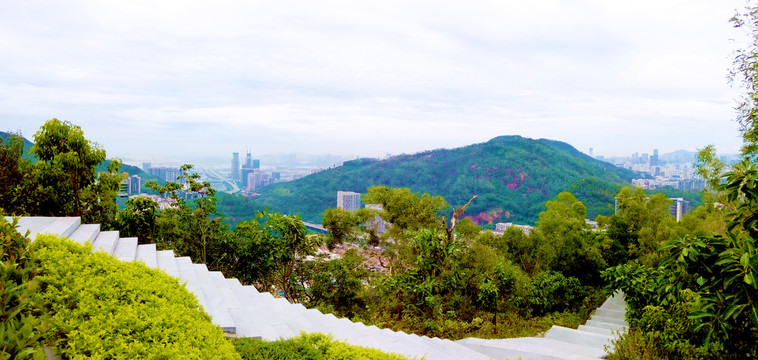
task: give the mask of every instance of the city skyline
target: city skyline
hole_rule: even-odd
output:
[[[729,87],[726,77],[735,50],[741,48],[741,33],[727,22],[743,1],[669,1],[603,2],[587,0],[540,2],[532,4],[475,2],[462,6],[454,2],[394,3],[390,2],[324,3],[297,2],[291,6],[246,1],[214,2],[45,2],[0,4],[0,43],[5,51],[0,61],[0,131],[20,131],[30,140],[45,120],[55,117],[81,126],[87,138],[100,143],[112,157],[185,159],[241,152],[250,146],[257,155],[293,152],[360,157],[373,157],[482,143],[501,134],[563,141],[586,153],[591,146],[596,156],[624,156],[642,148],[659,148],[662,153],[696,149],[713,143],[721,153],[737,153],[740,143],[733,108],[741,90]]]

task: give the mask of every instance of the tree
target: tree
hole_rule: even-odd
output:
[[[181,173],[176,182],[166,182],[163,186],[154,181],[148,181],[145,185],[153,191],[168,195],[174,202],[174,206],[161,211],[156,221],[158,231],[156,242],[160,247],[172,248],[181,254],[203,262],[212,268],[218,266],[222,256],[218,250],[225,234],[223,223],[216,210],[216,204],[215,191],[208,182],[200,182],[198,173],[190,173],[194,166],[189,164],[185,164],[180,168]]]
[[[226,247],[230,255],[229,260],[234,262],[230,266],[234,275],[244,282],[256,284],[261,291],[281,291],[290,302],[298,302],[302,298],[300,293],[303,289],[299,281],[305,257],[315,253],[316,245],[315,241],[306,235],[306,229],[298,215],[290,216],[274,213],[260,212],[250,221],[243,221],[238,224],[233,233],[232,239],[228,242]]]
[[[23,138],[19,135],[13,134],[5,142],[0,137],[0,209],[9,214],[22,215],[29,214],[28,194],[29,186],[25,187],[26,181],[31,171],[29,161],[22,157],[23,151]]]
[[[329,312],[335,312],[339,315],[346,317],[353,317],[365,309],[366,305],[363,293],[364,287],[363,283],[368,279],[370,274],[364,265],[364,258],[354,249],[348,249],[341,258],[325,261],[313,261],[307,262],[311,282],[308,293],[309,306],[315,306]]]
[[[544,250],[546,264],[553,270],[562,272],[564,275],[577,277],[582,280],[599,280],[599,270],[604,269],[606,264],[601,254],[600,247],[586,220],[587,211],[583,203],[577,199],[569,192],[562,192],[553,200],[546,202],[544,211],[540,213],[537,225],[534,231],[537,241],[547,244],[553,248],[552,254]]]
[[[356,229],[359,224],[359,218],[352,212],[339,208],[331,208],[324,211],[322,225],[327,229],[328,233],[327,247],[331,250],[336,244],[340,244],[346,241],[351,241],[355,239],[356,235]]]
[[[392,224],[388,233],[390,237],[397,240],[407,238],[403,235],[403,231],[413,231],[425,228],[439,227],[441,223],[438,213],[450,205],[440,196],[432,196],[426,193],[415,193],[407,188],[390,188],[386,186],[371,186],[363,198],[364,203],[376,203],[382,205],[383,210],[380,214],[383,219]]]
[[[82,204],[82,221],[85,223],[99,223],[103,230],[107,230],[114,229],[116,225],[116,216],[118,211],[118,207],[114,200],[118,195],[120,183],[126,178],[126,174],[118,173],[122,164],[120,160],[111,160],[108,165],[107,171],[98,173],[97,181],[83,189],[81,196]]]
[[[0,325],[0,359],[39,359],[44,358],[42,347],[43,334],[45,327],[43,320],[43,301],[39,290],[38,269],[38,262],[31,247],[28,230],[23,236],[16,230],[18,219],[14,218],[9,222],[0,216]]]
[[[96,178],[95,167],[106,159],[106,153],[99,145],[86,139],[80,127],[66,121],[64,122],[54,118],[47,121],[34,136],[35,143],[29,151],[41,160],[36,164],[47,176],[43,176],[43,186],[49,186],[57,195],[64,194],[56,197],[57,203],[55,208],[40,209],[46,214],[53,215],[71,215],[82,216],[82,208],[81,197],[83,189],[95,182]],[[72,198],[66,198],[65,194],[70,194]]]
[[[127,200],[125,209],[118,211],[116,219],[117,228],[121,231],[121,236],[128,237],[137,237],[141,243],[153,243],[156,232],[156,221],[158,210],[158,204],[149,198],[143,197],[134,197]]]

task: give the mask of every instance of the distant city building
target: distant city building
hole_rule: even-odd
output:
[[[691,209],[691,205],[689,201],[683,198],[669,198],[674,202],[670,207],[670,214],[677,220],[675,221],[680,221],[684,214],[688,213]],[[615,197],[615,214],[618,214],[620,205],[618,197]]]
[[[232,181],[240,181],[240,170],[239,153],[234,151],[231,166],[231,174],[230,176]]]
[[[250,189],[250,184],[249,180],[250,178],[250,174],[254,172],[253,162],[252,155],[249,150],[246,154],[245,164],[242,166],[241,173],[241,180],[243,189]]]
[[[654,149],[653,155],[650,159],[650,166],[658,166],[658,160],[659,158],[658,149]]]
[[[129,195],[135,195],[140,193],[141,191],[141,178],[137,175],[133,175],[128,178],[129,180],[129,185],[128,183],[129,192],[128,190]]]
[[[253,159],[252,166],[253,169],[260,169],[260,163],[261,163],[260,159]]]
[[[670,198],[674,202],[670,208],[670,214],[675,217],[676,221],[680,221],[683,215],[689,212],[691,206],[689,201],[682,198]]]
[[[337,196],[337,207],[349,211],[353,211],[357,210],[361,208],[361,195],[360,193],[344,191],[338,191]]]
[[[506,222],[508,223],[496,223],[496,226],[494,232],[503,234],[508,228],[513,227],[521,230],[525,235],[529,235],[530,232],[532,228],[532,226],[526,225],[522,225],[514,224],[510,222]]]
[[[181,183],[182,172],[180,168],[162,167],[150,167],[150,171],[149,174],[153,175],[165,181],[178,181]]]
[[[144,162],[142,168],[142,170],[146,173],[150,174],[151,168],[151,163],[149,162]]]
[[[384,221],[379,215],[375,215],[372,219],[369,219],[366,223],[367,228],[375,230],[377,235],[380,235],[386,232],[390,224]],[[365,207],[366,208],[374,210],[378,212],[382,212],[384,207],[380,204],[366,204]]]
[[[120,197],[124,197],[128,196],[129,192],[129,178],[127,174],[127,177],[120,181],[119,186],[119,190],[118,194]]]

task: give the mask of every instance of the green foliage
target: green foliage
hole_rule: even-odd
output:
[[[312,267],[307,271],[311,274],[310,279],[311,283],[307,295],[309,299],[308,306],[323,309],[343,317],[352,317],[362,312],[366,307],[363,282],[369,279],[369,273],[364,264],[364,258],[354,249],[350,249],[343,254],[341,258],[327,261],[315,261],[307,262],[306,266]]]
[[[158,204],[149,198],[137,197],[127,199],[125,209],[121,210],[117,213],[115,221],[122,237],[137,237],[141,243],[153,243],[157,232],[156,225],[157,220]]]
[[[218,268],[223,257],[220,248],[226,234],[223,224],[223,219],[217,216],[215,191],[208,182],[200,182],[198,173],[190,173],[194,165],[186,164],[180,168],[182,175],[174,182],[169,181],[162,185],[154,181],[149,181],[145,184],[153,190],[166,195],[175,202],[174,206],[159,212],[156,222],[157,230],[154,240],[158,247],[162,248],[171,249],[184,256],[189,256],[194,260],[207,264],[211,268]],[[134,209],[125,209],[126,213],[120,219],[133,221],[134,223],[126,223],[126,227],[138,227],[140,221],[145,220],[138,216],[131,216],[127,213]]]
[[[106,159],[106,152],[96,144],[86,139],[80,127],[67,121],[63,122],[54,118],[47,121],[34,136],[35,144],[30,148],[31,153],[40,159],[35,165],[48,176],[42,177],[42,186],[51,187],[56,192],[55,202],[56,206],[40,209],[52,215],[61,215],[60,211],[78,216],[82,215],[81,202],[81,191],[94,182],[96,178],[95,167]],[[63,192],[71,197],[60,196]]]
[[[321,351],[320,351],[309,343],[304,341],[300,338],[283,339],[269,342],[258,338],[238,338],[231,340],[235,348],[240,355],[244,360],[324,360],[325,358]]]
[[[633,311],[629,313],[632,319],[641,319],[646,306],[662,307],[672,317],[673,305],[683,301],[682,294],[689,290],[695,293],[697,301],[688,309],[688,319],[693,320],[688,331],[699,336],[689,336],[691,341],[702,341],[696,345],[718,350],[718,355],[724,357],[746,356],[751,357],[758,356],[754,345],[758,339],[758,253],[755,248],[758,219],[754,211],[758,206],[758,166],[747,160],[735,165],[732,171],[725,174],[725,182],[717,187],[725,196],[735,211],[727,215],[727,231],[725,235],[703,236],[687,236],[665,242],[660,249],[662,259],[658,269],[642,266],[627,265],[610,270],[605,274],[610,286],[628,291],[627,301]],[[675,332],[664,336],[676,336]]]
[[[432,229],[442,226],[437,213],[450,206],[441,196],[433,196],[426,193],[421,194],[412,192],[410,188],[390,188],[386,186],[371,186],[363,197],[363,202],[381,204],[384,210],[379,213],[383,220],[392,224],[385,236],[398,240],[407,238],[404,233],[408,231],[416,231],[420,229]]]
[[[33,200],[28,196],[30,191],[33,186],[30,181],[31,167],[29,160],[23,158],[24,148],[24,143],[23,138],[19,135],[12,134],[0,140],[0,211],[4,211],[9,214],[23,215],[29,213],[34,207]]]
[[[82,358],[86,357],[120,359],[146,358],[235,359],[240,357],[224,338],[222,330],[211,323],[209,316],[203,312],[195,297],[184,288],[177,280],[156,269],[151,269],[138,262],[122,262],[102,252],[92,253],[92,245],[83,246],[68,240],[49,235],[38,236],[33,246],[40,264],[39,277],[45,305],[51,316],[49,321],[51,329],[46,335],[47,339],[63,358]]]
[[[434,150],[411,155],[399,155],[383,161],[364,159],[345,162],[343,166],[319,172],[295,181],[264,187],[260,197],[254,200],[259,207],[290,214],[298,213],[309,222],[321,223],[321,215],[325,209],[333,207],[337,190],[348,190],[364,193],[372,186],[381,185],[392,187],[410,188],[412,192],[440,195],[452,204],[464,204],[474,193],[480,196],[468,209],[471,218],[479,225],[497,222],[534,223],[545,202],[565,190],[598,188],[598,194],[585,192],[577,195],[588,207],[593,216],[598,213],[609,215],[613,213],[613,196],[618,190],[608,188],[609,184],[629,183],[635,173],[595,159],[583,154],[567,144],[543,139],[535,140],[514,136],[501,136],[484,143],[450,150]]]
[[[239,223],[228,240],[224,241],[225,265],[228,273],[236,277],[245,283],[253,283],[262,291],[277,290],[283,292],[287,299],[294,302],[302,298],[301,294],[304,289],[300,282],[304,258],[315,253],[316,245],[314,238],[306,236],[306,230],[298,215],[288,216],[277,213],[269,213],[261,212],[249,221],[243,221]]]
[[[664,307],[650,305],[643,308],[640,317],[632,321],[632,328],[614,342],[614,351],[607,359],[618,360],[655,359],[721,359],[725,356],[717,344],[703,345],[704,331],[697,332],[692,330],[694,321],[688,316],[697,302],[697,297],[691,290],[684,290],[680,296],[681,300]]]
[[[335,245],[340,244],[346,241],[352,241],[356,240],[356,229],[360,223],[358,216],[354,213],[340,208],[331,208],[324,211],[322,225],[327,229],[329,236],[326,244],[329,249],[333,249]]]
[[[83,204],[82,213],[82,219],[83,223],[96,223],[100,224],[103,230],[110,230],[115,228],[118,208],[114,200],[118,195],[120,183],[126,176],[119,172],[121,165],[121,160],[110,160],[106,171],[98,173],[97,181],[82,190],[81,199]]]
[[[20,359],[43,358],[42,345],[41,341],[43,328],[41,298],[38,291],[37,266],[33,252],[30,248],[28,233],[23,236],[16,231],[17,219],[13,219],[10,223],[0,216],[0,263],[0,359]]]
[[[351,345],[341,341],[335,340],[329,335],[318,333],[302,333],[294,338],[267,342],[259,339],[249,338],[239,338],[233,340],[234,346],[245,360],[283,359],[292,360],[302,359],[315,360],[342,360],[346,359],[367,360],[399,360],[408,359],[407,357],[392,353],[387,353],[371,348]]]
[[[543,315],[550,312],[560,311],[568,309],[574,309],[582,304],[584,299],[589,293],[577,278],[567,277],[558,272],[545,272],[533,278],[525,299],[530,310],[537,315]]]

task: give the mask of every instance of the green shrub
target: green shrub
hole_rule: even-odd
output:
[[[234,346],[244,359],[249,360],[276,359],[343,360],[347,359],[356,360],[403,360],[409,358],[393,353],[386,353],[376,349],[353,345],[333,339],[332,335],[326,335],[319,333],[312,333],[308,334],[303,332],[295,338],[270,342],[252,338],[239,338],[233,340]]]
[[[41,265],[39,277],[45,305],[50,313],[50,331],[46,336],[49,342],[64,359],[94,358],[109,359],[157,358],[168,359],[240,359],[231,344],[225,340],[221,329],[210,322],[210,317],[203,312],[196,299],[175,278],[137,262],[122,262],[103,252],[92,253],[92,245],[79,245],[70,240],[43,234],[32,244]]]
[[[256,338],[238,338],[233,340],[235,348],[242,358],[248,360],[265,360],[269,359],[274,360],[324,360],[325,358],[320,351],[310,344],[299,339],[286,339],[269,342]]]
[[[526,297],[526,302],[534,315],[540,315],[555,311],[560,311],[566,309],[574,309],[581,305],[588,292],[582,285],[578,279],[573,277],[566,277],[562,274],[558,272],[544,272],[534,277]]]
[[[658,306],[645,306],[639,319],[631,319],[631,328],[629,332],[621,336],[614,344],[614,353],[607,358],[616,360],[649,359],[721,359],[728,355],[723,352],[720,344],[713,342],[707,345],[703,345],[704,331],[692,331],[694,322],[688,315],[698,300],[697,295],[690,290],[683,290],[680,296],[682,300],[666,307]]]
[[[38,358],[44,355],[41,350],[42,327],[41,312],[41,298],[38,292],[38,282],[36,278],[36,266],[34,262],[33,255],[29,248],[28,232],[24,237],[15,230],[17,219],[13,219],[12,223],[8,223],[4,218],[0,217],[0,263],[0,359],[17,359]]]

